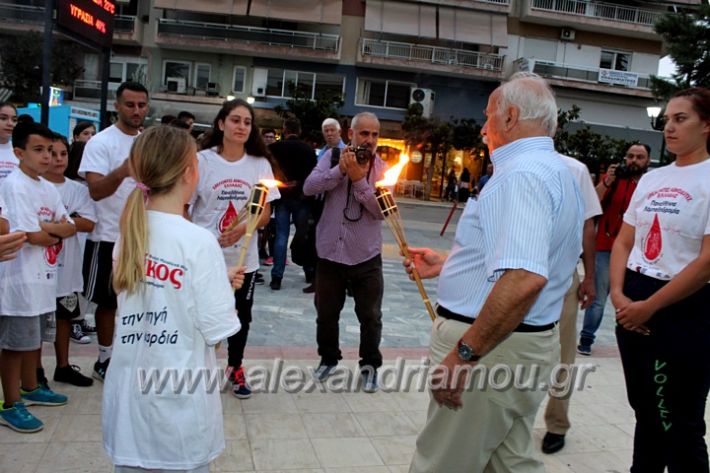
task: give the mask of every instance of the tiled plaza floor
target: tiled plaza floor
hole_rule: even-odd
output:
[[[311,472],[366,473],[407,472],[416,438],[425,420],[428,397],[426,392],[339,393],[335,392],[288,393],[281,391],[273,394],[255,394],[252,399],[240,401],[225,392],[223,399],[227,449],[212,467],[215,472]],[[592,363],[597,369],[587,377],[583,390],[573,393],[570,416],[573,425],[567,436],[567,446],[556,455],[541,455],[549,473],[621,473],[629,470],[633,437],[633,415],[627,404],[622,372],[613,333],[612,309],[609,305],[592,357],[578,358],[578,363]],[[0,473],[68,472],[85,473],[111,472],[112,466],[103,452],[100,422],[102,384],[98,383],[90,388],[78,388],[51,382],[55,390],[70,395],[70,403],[61,407],[30,407],[31,411],[45,422],[45,430],[35,434],[19,434],[0,426]],[[303,367],[318,365],[315,347],[315,319],[312,297],[301,292],[305,284],[299,267],[288,265],[281,292],[268,289],[269,267],[262,268],[267,285],[257,287],[252,325],[246,355],[246,368],[271,367],[275,358]],[[403,273],[391,235],[385,230],[384,266],[385,284],[382,349],[387,365],[400,358],[407,359],[407,366],[417,364],[426,353],[430,324],[416,289]],[[415,246],[424,245],[446,250],[450,247],[455,224],[440,238],[438,234],[449,207],[416,207],[403,204],[402,208],[409,240]],[[354,367],[357,359],[359,328],[349,299],[341,316],[341,338],[346,366]],[[85,346],[71,345],[71,361],[88,374],[97,355],[94,342]],[[542,419],[543,405],[536,420],[535,443],[538,449],[545,431]],[[44,363],[50,375],[54,367],[52,347],[46,345]],[[431,300],[436,300],[436,282],[426,282]],[[225,350],[223,346],[219,354],[224,363]]]

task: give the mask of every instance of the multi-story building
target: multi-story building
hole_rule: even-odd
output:
[[[425,115],[482,120],[488,94],[504,79],[517,70],[533,71],[548,78],[555,90],[561,107],[581,106],[581,120],[608,135],[650,142],[657,150],[661,136],[652,130],[645,109],[654,102],[649,87],[649,76],[656,72],[664,46],[653,30],[653,22],[664,13],[698,4],[700,0],[604,2],[585,0],[115,0],[118,8],[109,81],[113,91],[122,80],[133,79],[146,83],[151,91],[151,114],[153,118],[187,109],[196,115],[200,123],[209,124],[226,96],[254,97],[260,125],[281,125],[272,108],[288,99],[291,85],[307,96],[343,94],[344,104],[340,112],[347,117],[364,110],[375,112],[382,119],[384,138],[401,139],[401,122],[410,103],[420,102]],[[35,1],[0,2],[0,23],[4,31],[41,27],[43,7]],[[98,106],[100,55],[87,52],[84,58],[84,77],[72,86],[73,101],[83,106]]]

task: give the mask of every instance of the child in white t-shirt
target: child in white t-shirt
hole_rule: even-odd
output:
[[[219,387],[223,375],[217,366],[213,345],[241,329],[234,310],[232,291],[243,283],[243,270],[232,269],[229,276],[218,244],[209,232],[185,219],[182,214],[199,180],[195,143],[189,133],[174,127],[152,127],[138,137],[132,147],[129,159],[137,184],[129,196],[120,221],[120,235],[114,249],[113,285],[118,297],[118,303],[112,360],[106,374],[102,408],[102,423],[105,449],[118,471],[175,470],[208,473],[209,465],[224,449],[223,418]]]
[[[7,102],[0,102],[0,186],[9,174],[17,168],[19,162],[13,151],[11,140],[12,132],[17,123],[17,112],[15,106]]]
[[[67,397],[38,385],[35,371],[20,369],[23,365],[38,366],[42,341],[53,342],[56,283],[56,258],[50,247],[73,235],[76,230],[68,215],[54,186],[40,177],[50,165],[53,132],[38,123],[22,123],[13,130],[14,151],[20,162],[18,170],[11,173],[0,188],[0,194],[8,207],[8,218],[12,230],[26,232],[28,243],[18,253],[15,259],[0,265],[0,344],[2,360],[0,372],[2,379],[4,402],[0,409],[0,423],[20,432],[34,432],[43,429],[43,423],[27,411],[25,405],[66,405]]]
[[[66,137],[56,134],[53,144],[51,165],[43,177],[54,185],[61,197],[66,210],[74,221],[77,233],[50,248],[57,260],[56,329],[55,352],[57,361],[53,380],[83,387],[92,385],[93,380],[81,374],[79,368],[69,363],[69,344],[73,321],[80,313],[79,304],[79,292],[83,290],[82,263],[82,254],[78,232],[92,232],[96,219],[95,207],[86,186],[65,178],[64,172],[68,164],[68,151],[69,147]],[[38,381],[46,383],[43,367],[38,367]]]
[[[254,111],[248,103],[240,99],[225,102],[215,119],[208,148],[198,154],[200,179],[196,192],[192,199],[192,221],[209,230],[218,240],[227,262],[236,262],[241,246],[241,237],[245,234],[246,222],[233,226],[233,222],[244,209],[253,186],[263,179],[273,179],[273,174],[266,147],[254,122]],[[245,378],[242,362],[250,324],[256,272],[259,266],[258,255],[258,238],[252,238],[247,252],[245,282],[244,286],[235,293],[235,304],[242,328],[240,332],[228,340],[228,370],[233,387],[232,392],[237,398],[244,399],[251,397],[251,390]],[[267,204],[258,224],[259,229],[268,223],[271,214],[270,205]],[[266,201],[270,202],[281,197],[277,188],[271,188]]]

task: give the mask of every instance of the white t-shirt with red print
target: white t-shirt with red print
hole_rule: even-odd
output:
[[[147,211],[149,239],[146,252],[145,278],[133,293],[119,292],[112,358],[103,389],[102,418],[104,449],[114,464],[156,470],[190,470],[213,461],[225,448],[220,384],[225,374],[219,370],[213,345],[241,329],[234,307],[234,298],[219,246],[207,231],[177,215],[154,211]],[[119,243],[114,246],[114,258],[119,254]]]
[[[19,165],[19,159],[14,155],[13,146],[9,140],[8,143],[0,144],[0,186],[4,181]]]
[[[58,260],[55,248],[35,245],[25,243],[15,259],[0,264],[0,316],[35,316],[56,310],[56,296]],[[59,193],[51,183],[41,178],[35,180],[19,169],[9,175],[0,188],[0,193],[7,206],[7,217],[10,224],[10,231],[41,232],[40,222],[56,222],[68,216]]]
[[[82,265],[83,255],[79,232],[54,246],[58,259],[57,297],[63,297],[73,293],[82,291],[83,287]],[[88,187],[72,180],[67,179],[62,183],[53,183],[60,195],[63,203],[69,215],[77,214],[81,217],[93,222],[97,220],[94,203],[89,194]]]
[[[678,166],[674,163],[647,173],[640,180],[624,217],[625,222],[635,227],[635,242],[627,263],[628,268],[654,278],[662,280],[669,280],[675,276],[699,255],[704,235],[710,235],[710,158],[700,163],[686,166]]]
[[[198,152],[199,172],[200,178],[195,194],[192,199],[192,219],[194,223],[207,229],[217,238],[245,208],[253,186],[263,179],[273,179],[272,167],[267,159],[246,154],[236,162],[227,161],[217,153],[216,148]],[[250,243],[245,264],[247,273],[258,270],[258,238],[255,233]],[[234,245],[222,250],[228,266],[236,265],[243,238]],[[270,202],[281,197],[278,188],[270,188],[266,201]]]

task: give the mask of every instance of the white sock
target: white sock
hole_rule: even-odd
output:
[[[105,346],[99,345],[99,356],[98,360],[101,364],[102,363],[111,358],[112,352],[112,346]]]

